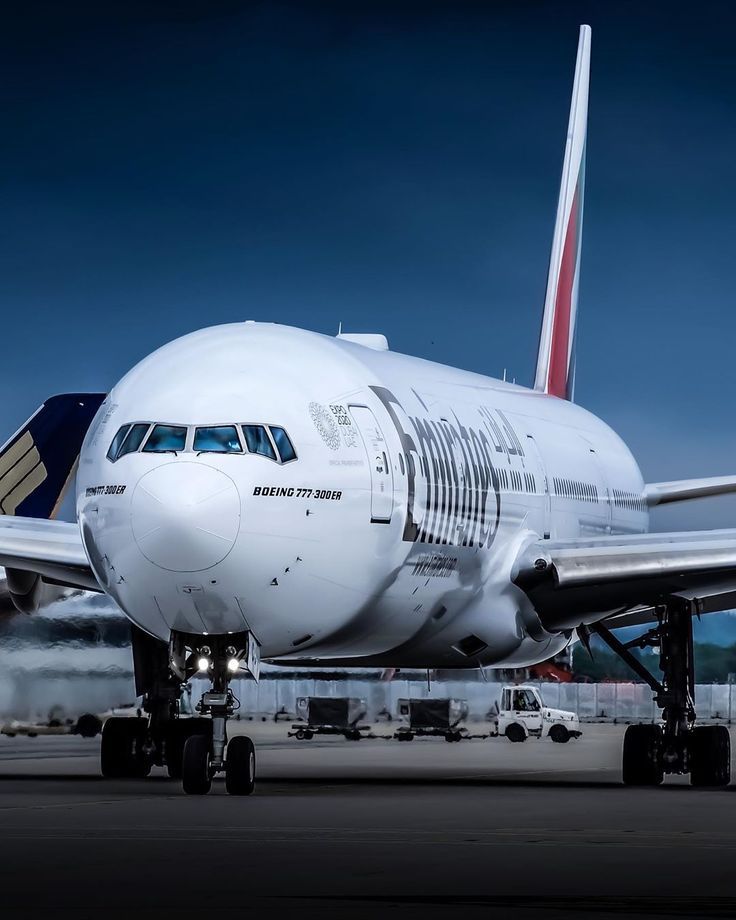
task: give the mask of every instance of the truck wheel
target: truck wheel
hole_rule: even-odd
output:
[[[517,723],[513,723],[507,727],[505,734],[508,740],[514,743],[524,742],[526,739],[526,734],[522,726]]]
[[[564,725],[556,724],[551,727],[549,734],[550,737],[553,742],[563,744],[567,743],[570,739],[570,734],[567,728]]]

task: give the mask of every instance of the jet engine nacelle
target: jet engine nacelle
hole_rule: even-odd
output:
[[[41,604],[43,593],[43,583],[39,574],[32,572],[16,569],[6,569],[5,574],[6,578],[7,590],[14,607],[21,613],[29,614],[37,612]]]

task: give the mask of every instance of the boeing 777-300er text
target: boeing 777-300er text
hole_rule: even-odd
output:
[[[454,668],[525,665],[542,661],[594,631],[649,683],[663,712],[660,724],[630,726],[624,741],[624,782],[657,785],[666,773],[689,773],[694,786],[723,785],[730,780],[729,734],[723,726],[695,726],[691,616],[733,606],[736,589],[736,531],[648,534],[648,512],[653,505],[736,491],[736,476],[645,485],[632,453],[610,427],[573,402],[575,326],[580,258],[591,28],[582,26],[534,385],[531,389],[392,352],[381,334],[327,336],[278,325],[249,322],[210,328],[180,338],[146,357],[113,388],[92,423],[81,450],[77,487],[77,523],[0,517],[0,564],[58,583],[106,592],[133,622],[135,677],[147,717],[108,720],[103,729],[100,765],[105,776],[145,776],[153,764],[165,765],[189,793],[206,793],[216,772],[224,771],[228,792],[249,795],[255,784],[253,743],[240,734],[227,741],[226,724],[235,704],[229,683],[233,675],[258,677],[260,658],[292,665]],[[662,677],[648,673],[611,629],[646,623],[643,644],[659,647]],[[197,719],[178,719],[181,687],[195,672],[211,679]]]

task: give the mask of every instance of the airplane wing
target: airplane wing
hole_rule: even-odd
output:
[[[736,530],[717,531],[606,536],[587,539],[532,542],[519,554],[512,576],[514,583],[527,594],[544,625],[552,629],[571,628],[604,620],[613,627],[651,620],[651,609],[674,596],[692,601],[694,612],[700,614],[736,607]]]
[[[13,572],[39,574],[44,582],[98,592],[102,591],[92,571],[82,541],[77,523],[12,516],[0,516],[0,564]]]
[[[653,507],[658,505],[732,493],[736,492],[736,476],[722,476],[646,484],[644,491],[644,497],[648,506]]]

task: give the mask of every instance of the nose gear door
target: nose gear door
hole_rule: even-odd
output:
[[[371,480],[371,523],[390,523],[394,500],[393,469],[388,445],[379,424],[372,411],[367,407],[350,405],[349,409],[363,441],[369,464]]]

